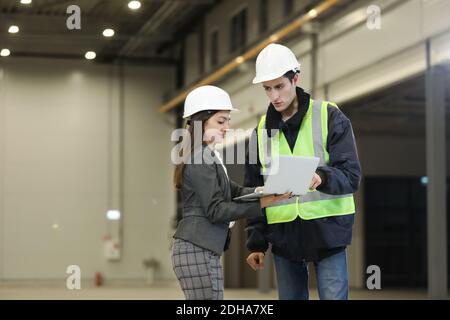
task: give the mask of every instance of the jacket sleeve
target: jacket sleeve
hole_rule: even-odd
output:
[[[190,183],[201,206],[202,206],[207,217],[212,223],[217,223],[228,222],[239,219],[244,218],[256,217],[262,215],[259,201],[256,202],[240,203],[230,201],[226,201],[217,179],[217,172],[214,164],[192,164],[186,166],[185,172],[186,182]]]
[[[243,187],[231,180],[230,181],[230,186],[231,190],[232,198],[237,197],[244,195],[253,193],[255,190],[255,188],[251,187]]]
[[[328,127],[327,150],[329,154],[329,164],[318,168],[317,172],[322,179],[322,184],[316,189],[324,193],[336,195],[354,193],[358,188],[361,177],[361,171],[354,135],[350,121],[337,107],[328,106]]]
[[[267,222],[265,214],[256,217],[247,219],[247,223],[246,227],[247,237],[246,246],[249,251],[254,252],[265,252],[268,248],[268,242],[266,238]],[[264,185],[264,181],[263,177],[260,173],[260,166],[258,156],[257,140],[256,129],[255,129],[250,139],[248,148],[247,149],[245,165],[245,176],[244,185],[248,187],[253,187],[253,188]],[[260,210],[265,213],[264,209]]]

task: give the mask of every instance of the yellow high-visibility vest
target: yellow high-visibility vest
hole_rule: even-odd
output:
[[[326,149],[328,130],[328,113],[327,109],[328,105],[338,108],[336,104],[325,101],[316,101],[311,99],[308,110],[302,121],[293,152],[291,150],[287,141],[282,131],[278,130],[269,138],[265,129],[266,117],[265,115],[261,117],[257,130],[259,157],[262,168],[262,173],[266,174],[271,162],[276,160],[277,155],[303,156],[320,157],[319,166],[326,166],[329,162],[329,155]],[[297,196],[281,202],[273,204],[266,208],[266,213],[268,224],[283,223],[295,220],[298,216],[305,220],[308,220],[341,215],[354,214],[355,208],[353,194],[337,195],[329,195],[316,190],[310,191],[305,196]]]

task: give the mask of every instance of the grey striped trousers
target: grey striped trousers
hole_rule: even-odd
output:
[[[182,239],[175,239],[172,251],[172,265],[181,287],[187,300],[223,300],[223,276],[220,261],[220,256],[213,252],[202,248]]]

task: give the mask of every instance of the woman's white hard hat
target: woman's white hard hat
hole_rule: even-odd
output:
[[[210,110],[239,111],[233,107],[231,101],[229,94],[224,90],[218,87],[210,85],[204,85],[196,88],[189,93],[186,98],[184,105],[184,111],[183,118],[187,118],[193,115],[198,112],[208,110]]]
[[[282,76],[288,71],[299,72],[300,70],[300,64],[295,55],[288,47],[278,44],[272,43],[265,47],[258,55],[256,61],[256,75],[253,80],[253,84],[259,83],[276,79]]]

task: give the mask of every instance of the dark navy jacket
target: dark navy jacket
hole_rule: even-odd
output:
[[[268,248],[268,244],[272,243],[272,253],[296,261],[317,261],[343,250],[351,242],[354,214],[310,220],[304,220],[298,217],[295,221],[286,223],[268,224],[265,215],[261,217],[247,220],[247,248],[252,252],[258,251],[265,252]],[[328,106],[328,135],[326,148],[329,154],[329,164],[318,168],[317,171],[323,183],[316,189],[324,193],[336,195],[354,193],[359,186],[361,171],[353,131],[349,119],[336,107]],[[270,103],[266,116],[266,129],[272,129],[282,129],[292,151],[295,144],[302,121],[309,107],[310,95],[297,86],[297,96],[299,103],[299,111],[285,122],[281,121],[281,115]],[[245,186],[254,187],[264,185],[263,178],[260,172],[259,156],[257,158],[257,143],[251,143],[247,153],[245,179]],[[250,164],[248,160],[258,158],[258,164]],[[256,138],[256,128],[252,136]]]

